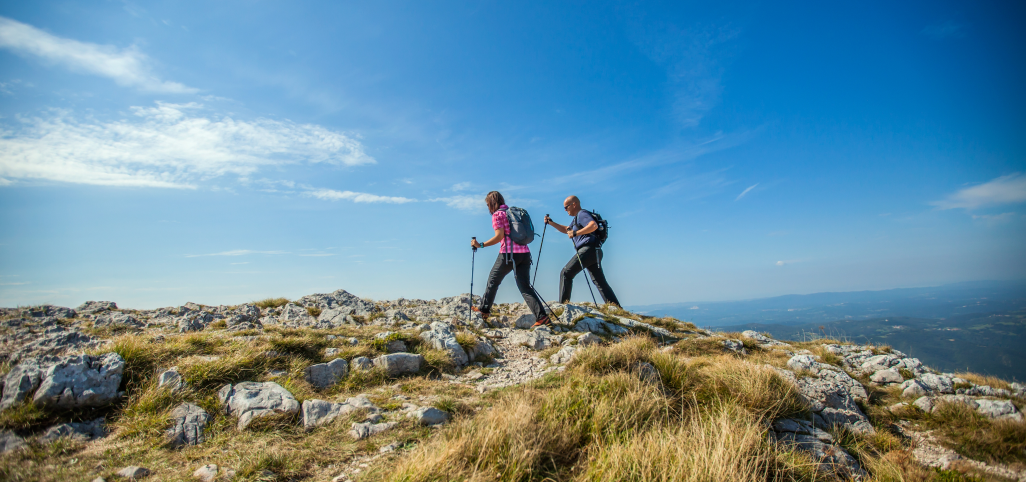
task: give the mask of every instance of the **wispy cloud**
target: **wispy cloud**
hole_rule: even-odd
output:
[[[219,256],[239,256],[259,254],[266,255],[277,255],[290,254],[285,251],[268,251],[246,250],[231,250],[216,253],[202,254],[187,254],[184,256],[189,258],[196,257]]]
[[[302,193],[303,195],[319,199],[332,201],[343,200],[347,200],[358,203],[387,203],[400,204],[412,202],[416,202],[416,199],[402,197],[386,196],[350,191],[340,191],[322,188],[312,188]]]
[[[164,93],[197,93],[197,89],[189,87],[177,82],[165,81],[152,72],[150,59],[134,46],[122,49],[112,46],[94,44],[56,36],[34,27],[5,17],[0,17],[0,48],[4,48],[26,57],[37,57],[47,63],[58,65],[74,71],[110,78],[120,85],[137,88],[146,91]]]
[[[663,19],[639,18],[630,20],[628,32],[640,50],[652,60],[666,69],[673,102],[673,109],[678,122],[683,127],[695,127],[710,109],[717,105],[722,91],[721,79],[726,65],[729,61],[733,47],[731,41],[739,36],[740,29],[731,25],[697,25],[681,26],[668,23]]]
[[[463,191],[465,191],[471,188],[471,183],[469,182],[460,182],[462,183],[457,183],[452,186],[449,190],[456,192]]]
[[[742,198],[756,187],[757,187],[759,183],[757,183],[751,186],[750,186],[743,191],[736,197],[735,201],[742,199]]]
[[[297,256],[306,257],[326,257],[335,256],[338,254],[332,253],[314,253],[310,254],[300,254]]]
[[[776,266],[783,266],[800,262],[802,260],[780,260],[775,263]]]
[[[946,21],[939,24],[927,26],[921,30],[922,34],[935,40],[940,40],[952,37],[960,37],[964,36],[963,26],[951,21]]]
[[[973,215],[972,218],[983,222],[990,226],[1007,223],[1016,218],[1016,212],[1007,212],[1005,213],[990,215]]]
[[[447,206],[466,211],[483,211],[486,209],[484,199],[484,195],[474,196],[476,195],[454,195],[456,196],[443,197],[428,199],[432,202],[444,202]]]
[[[351,136],[315,125],[259,118],[251,121],[204,115],[201,104],[172,104],[158,102],[155,107],[132,107],[134,118],[105,122],[77,119],[63,111],[55,111],[51,116],[21,119],[22,123],[14,128],[0,128],[0,176],[16,179],[37,179],[84,184],[176,188],[195,188],[197,182],[228,174],[249,176],[263,167],[308,162],[349,166],[374,163],[374,159],[365,153],[362,144]]]
[[[929,203],[940,209],[952,209],[961,208],[969,210],[988,206],[1003,205],[1026,202],[1026,177],[1020,172],[996,178],[988,182],[963,189],[949,195],[946,199]]]

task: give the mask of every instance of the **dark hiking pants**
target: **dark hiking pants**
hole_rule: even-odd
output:
[[[560,294],[559,298],[561,303],[568,303],[570,299],[574,277],[584,269],[587,269],[595,286],[606,303],[613,303],[619,306],[619,302],[607,281],[601,267],[602,249],[592,246],[585,246],[577,250],[577,254],[566,264],[561,273],[560,288]]]
[[[490,313],[493,302],[500,284],[507,275],[516,268],[515,274],[517,286],[529,308],[536,318],[540,319],[545,313],[541,303],[530,283],[530,267],[532,263],[531,253],[501,253],[490,271],[485,290],[479,306],[480,311],[484,313]]]

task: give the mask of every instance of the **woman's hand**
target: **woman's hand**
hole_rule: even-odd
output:
[[[472,244],[472,248],[480,248],[484,247],[482,243],[481,245],[476,239],[472,239],[471,246]]]

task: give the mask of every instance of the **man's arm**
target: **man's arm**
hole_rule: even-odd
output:
[[[550,217],[546,216],[545,218],[545,222],[553,227],[560,232],[565,234],[567,231],[568,227],[554,222],[555,221],[552,221]]]

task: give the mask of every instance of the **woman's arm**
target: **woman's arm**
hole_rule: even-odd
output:
[[[475,248],[478,247],[484,247],[500,243],[505,236],[505,232],[503,228],[495,229],[495,235],[491,238],[483,243],[478,243],[472,242],[472,244]]]

